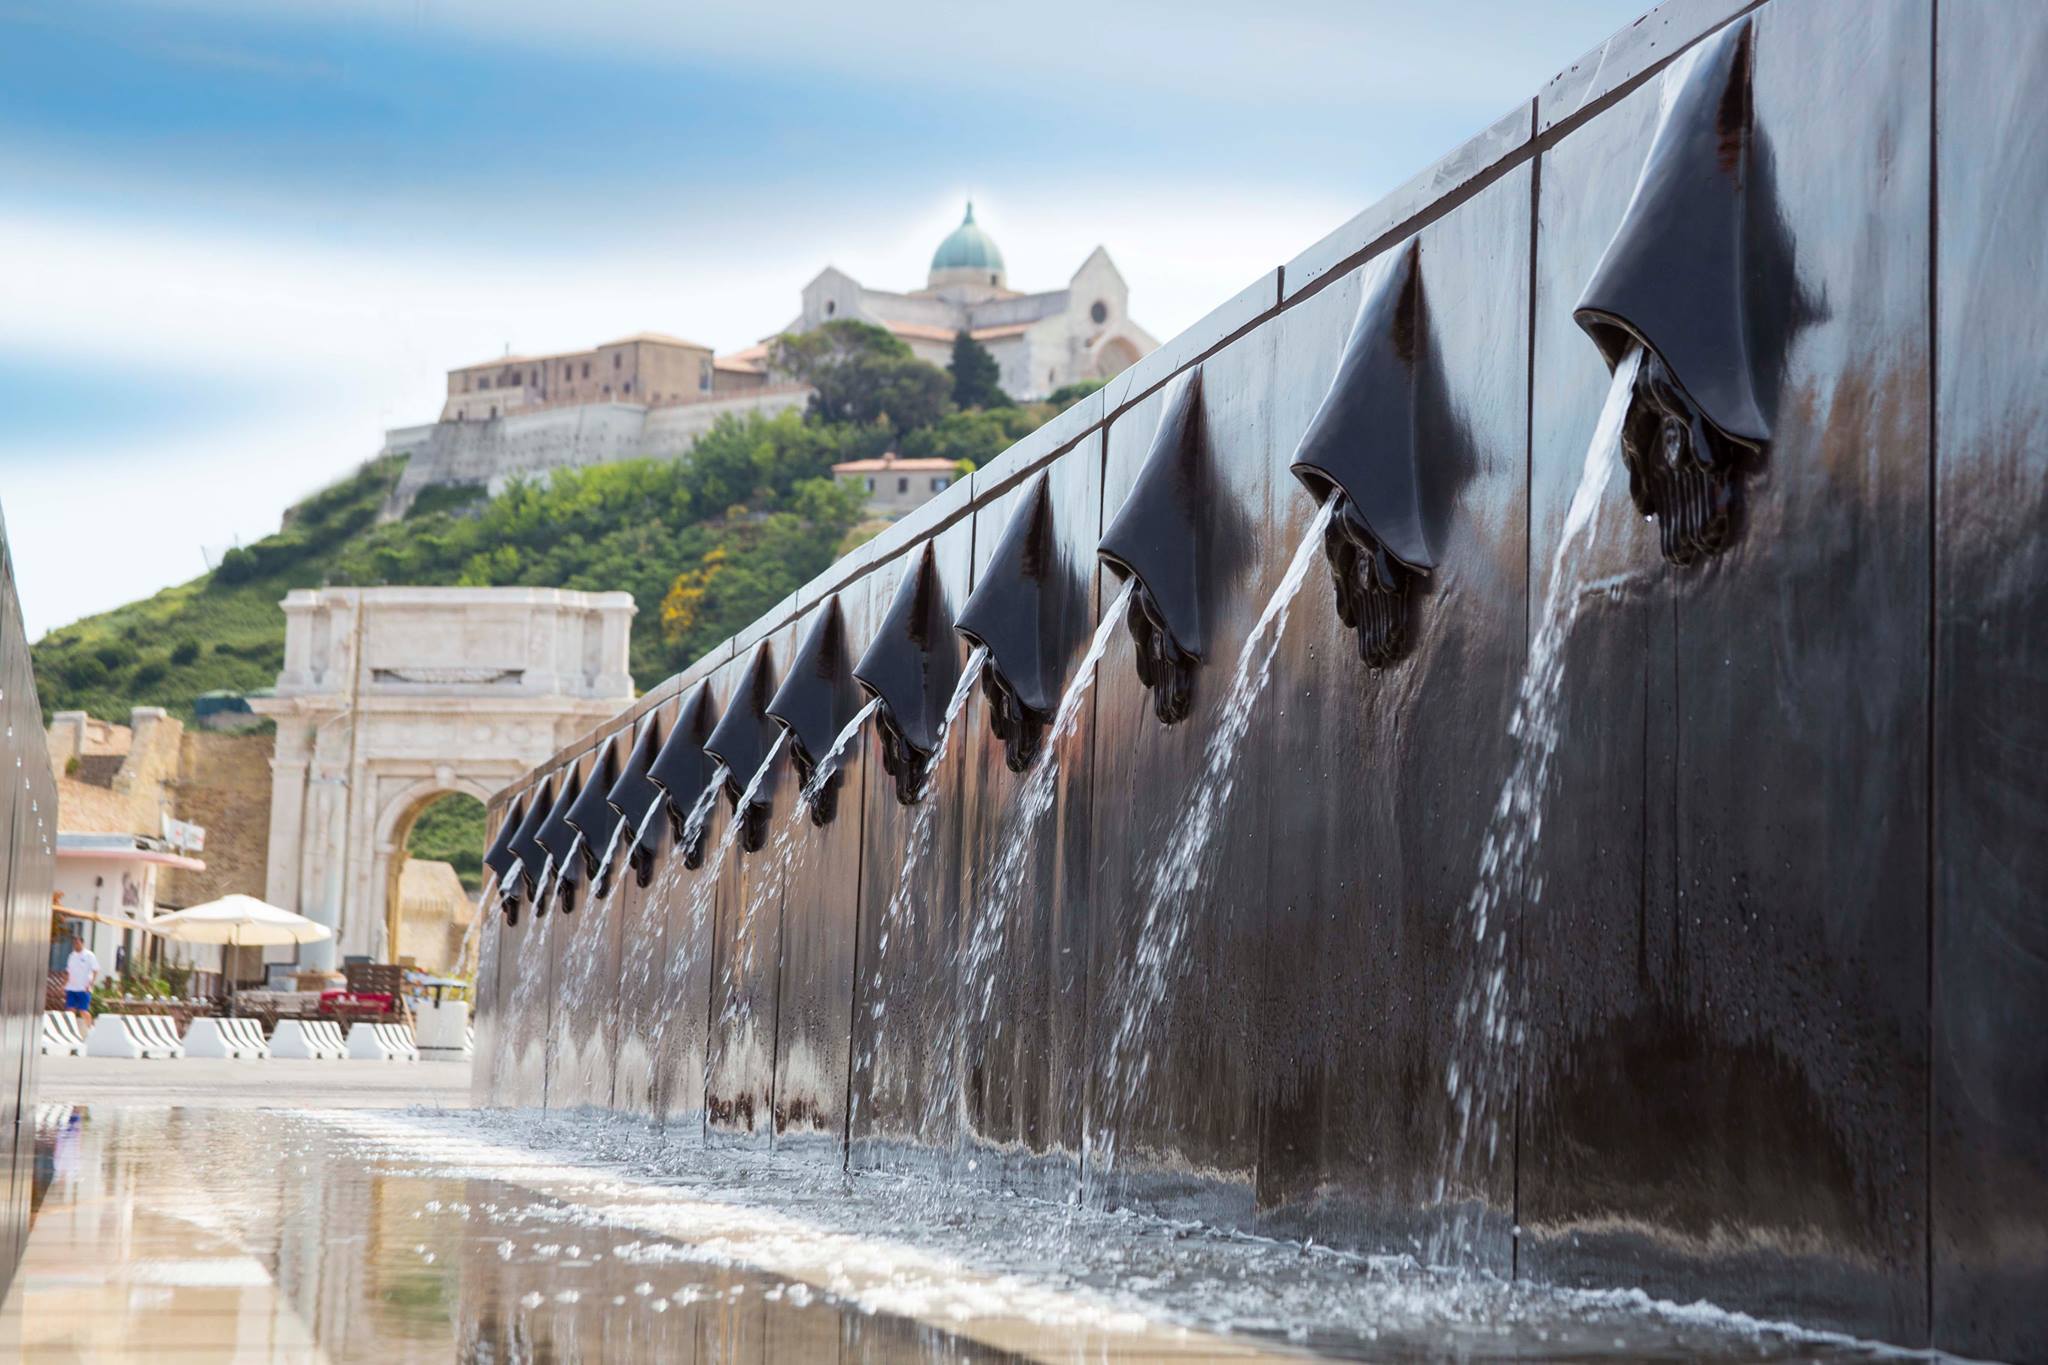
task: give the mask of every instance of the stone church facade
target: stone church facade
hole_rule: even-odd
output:
[[[905,341],[919,358],[944,368],[949,362],[956,333],[964,329],[991,352],[999,366],[1001,387],[1014,398],[1032,401],[1079,380],[1108,379],[1157,347],[1156,340],[1128,316],[1129,287],[1104,248],[1097,246],[1062,289],[1033,293],[1010,290],[1002,252],[975,220],[970,202],[963,221],[935,252],[924,289],[904,293],[875,289],[830,266],[804,287],[801,312],[785,331],[805,332],[837,319],[851,318],[884,328]]]

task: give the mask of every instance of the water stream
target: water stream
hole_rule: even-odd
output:
[[[986,878],[977,878],[977,893],[970,911],[967,939],[959,954],[956,973],[959,1009],[934,1042],[935,1081],[926,1090],[921,1133],[939,1133],[951,1110],[961,1119],[967,1093],[961,1082],[968,1023],[987,1024],[996,981],[996,971],[1027,884],[1043,821],[1056,802],[1061,766],[1060,743],[1075,729],[1110,639],[1124,621],[1134,590],[1127,583],[1103,614],[1088,647],[1057,706],[1037,760],[1012,801],[994,846],[1001,851]]]
[[[1560,701],[1565,675],[1564,644],[1574,620],[1581,582],[1597,539],[1598,509],[1617,463],[1621,430],[1642,351],[1633,346],[1617,366],[1552,558],[1545,596],[1508,727],[1514,754],[1484,834],[1475,884],[1461,914],[1472,951],[1455,1011],[1455,1039],[1442,1079],[1454,1114],[1439,1164],[1436,1198],[1448,1211],[1431,1256],[1438,1264],[1459,1264],[1471,1259],[1479,1214],[1477,1198],[1498,1148],[1504,1103],[1512,1097],[1523,1034],[1520,1012],[1508,998],[1507,955],[1513,908],[1537,904],[1542,886],[1530,873],[1542,830],[1543,807],[1560,736]]]
[[[1204,742],[1201,765],[1181,810],[1145,874],[1136,948],[1113,988],[1114,1024],[1100,1089],[1104,1110],[1095,1119],[1089,1154],[1090,1172],[1114,1166],[1116,1136],[1124,1105],[1141,1090],[1154,1062],[1154,1020],[1181,971],[1197,894],[1213,877],[1222,849],[1216,839],[1236,788],[1244,742],[1256,704],[1267,689],[1295,599],[1323,551],[1324,535],[1336,504],[1330,499],[1319,508],[1298,545],[1285,575],[1271,594],[1239,652],[1213,727]]]
[[[880,921],[871,983],[873,998],[869,1036],[854,1061],[854,1075],[867,1081],[850,1088],[850,1116],[856,1129],[863,1096],[890,1086],[896,1079],[886,1073],[888,1019],[885,987],[892,939],[909,932],[920,872],[934,842],[942,770],[955,724],[983,671],[988,657],[986,647],[974,647],[948,702],[922,773],[921,797],[915,809],[893,888]],[[926,914],[937,913],[927,901],[922,907]]]

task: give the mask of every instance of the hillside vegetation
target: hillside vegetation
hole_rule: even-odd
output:
[[[947,373],[915,361],[896,338],[856,323],[835,323],[789,363],[832,401],[828,410],[724,419],[680,460],[638,460],[564,471],[487,496],[480,488],[429,491],[402,520],[378,525],[375,518],[403,468],[403,457],[380,459],[289,509],[277,534],[229,551],[212,572],[136,602],[52,631],[31,649],[44,713],[80,709],[118,722],[133,705],[159,705],[189,721],[194,698],[210,690],[248,691],[272,686],[282,663],[284,624],[279,602],[292,589],[329,585],[533,586],[632,592],[638,608],[632,631],[631,670],[640,687],[652,686],[755,618],[824,568],[861,530],[862,496],[830,479],[831,464],[891,449],[978,464],[1037,426],[1060,404],[960,409],[950,400]]]

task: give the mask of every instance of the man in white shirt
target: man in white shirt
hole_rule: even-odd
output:
[[[67,975],[65,997],[65,1008],[76,1015],[81,1031],[90,1027],[91,992],[101,969],[96,956],[86,947],[82,936],[74,933],[72,937],[72,951],[67,961]]]

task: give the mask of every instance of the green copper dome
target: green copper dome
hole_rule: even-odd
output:
[[[963,271],[1000,275],[1005,269],[1001,252],[993,241],[975,221],[970,200],[963,222],[941,243],[932,259],[931,272],[935,278],[940,272]]]

